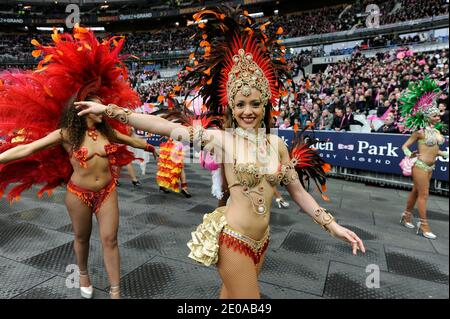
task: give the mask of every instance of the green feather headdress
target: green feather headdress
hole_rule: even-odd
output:
[[[399,100],[399,109],[402,116],[401,126],[403,126],[403,131],[414,131],[422,129],[429,125],[428,121],[430,116],[439,112],[436,102],[440,89],[436,81],[432,80],[427,76],[425,79],[418,82],[411,82],[408,87],[408,88],[402,95]],[[438,129],[440,129],[444,126],[442,123],[438,123],[434,126]]]

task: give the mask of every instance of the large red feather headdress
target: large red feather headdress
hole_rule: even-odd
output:
[[[93,32],[85,28],[75,27],[72,34],[67,33],[59,34],[55,31],[52,35],[53,44],[49,45],[42,45],[34,39],[32,43],[37,48],[32,52],[33,56],[43,56],[35,72],[40,73],[46,78],[46,91],[56,100],[65,103],[76,94],[76,100],[83,100],[89,95],[95,95],[101,99],[104,104],[113,103],[128,108],[133,109],[141,105],[138,94],[129,86],[127,69],[123,62],[123,58],[120,54],[125,41],[124,37],[112,37],[99,42]],[[122,132],[126,132],[125,128],[115,121],[109,121],[111,125]]]
[[[95,95],[105,103],[113,103],[133,109],[141,104],[137,93],[133,91],[127,80],[127,70],[119,55],[124,42],[123,37],[114,37],[99,42],[92,31],[84,28],[75,27],[72,34],[67,33],[59,34],[55,31],[52,36],[53,43],[45,46],[33,39],[32,43],[37,48],[31,53],[35,57],[44,56],[35,71],[15,72],[8,71],[0,74],[0,136],[6,137],[5,143],[0,145],[0,153],[18,145],[30,143],[47,135],[58,128],[63,109],[72,101],[85,99],[89,95]],[[7,193],[10,201],[19,197],[20,193],[35,184],[45,184],[38,192],[39,197],[47,190],[50,194],[52,189],[69,180],[73,170],[66,152],[60,145],[22,159],[0,165],[0,196],[9,184],[17,184]],[[127,127],[121,126],[115,121],[110,121],[111,126],[125,133]]]
[[[284,32],[280,27],[271,37],[266,32],[266,28],[271,22],[259,23],[249,16],[248,12],[227,7],[222,7],[215,10],[203,10],[193,16],[195,22],[188,23],[197,25],[198,31],[194,36],[198,41],[198,45],[194,53],[190,57],[190,65],[186,67],[187,73],[182,81],[191,89],[198,92],[202,97],[208,109],[215,114],[224,114],[227,107],[232,106],[232,99],[237,91],[246,93],[251,86],[261,90],[262,100],[271,106],[277,105],[281,97],[287,94],[286,84],[293,84],[290,71],[286,62],[285,55],[286,48],[280,44],[279,36]]]

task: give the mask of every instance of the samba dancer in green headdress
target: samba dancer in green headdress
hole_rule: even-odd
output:
[[[409,228],[414,228],[412,221],[412,211],[416,203],[418,204],[419,220],[417,224],[417,234],[425,237],[429,239],[437,239],[436,235],[432,233],[428,224],[426,213],[426,209],[429,192],[429,184],[435,165],[436,157],[441,156],[448,159],[448,152],[440,151],[440,146],[445,143],[445,139],[439,131],[442,127],[439,110],[436,101],[440,90],[438,84],[434,81],[427,78],[417,83],[411,83],[406,91],[400,99],[400,109],[403,120],[401,124],[403,132],[412,132],[411,136],[402,147],[405,157],[400,164],[403,170],[404,175],[408,176],[412,175],[414,186],[408,198],[406,208],[401,217],[400,223]],[[411,152],[410,148],[416,141],[418,145],[418,151]]]

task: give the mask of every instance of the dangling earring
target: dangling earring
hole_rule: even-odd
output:
[[[265,117],[266,111],[264,107],[263,117],[260,125],[261,128],[266,128],[264,120],[265,120]]]

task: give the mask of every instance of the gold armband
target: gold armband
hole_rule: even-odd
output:
[[[326,226],[330,224],[334,219],[334,218],[325,208],[319,207],[314,212],[314,221],[321,226],[327,231],[330,232],[328,228]]]
[[[281,182],[284,186],[286,186],[300,179],[297,172],[295,168],[295,166],[297,163],[296,159],[292,159],[287,166],[283,178]]]
[[[122,123],[124,124],[128,124],[129,118],[129,117],[133,112],[130,110],[126,108],[122,108],[114,104],[108,104],[104,113],[110,118],[113,119],[117,120]]]

